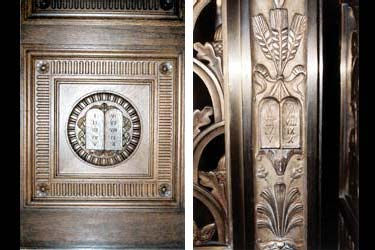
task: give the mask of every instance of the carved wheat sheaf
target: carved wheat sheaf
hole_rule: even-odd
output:
[[[282,74],[282,67],[287,58],[288,48],[288,25],[287,14],[288,14],[286,9],[282,9],[270,12],[270,22],[272,37],[272,52],[274,56],[275,63],[278,75]]]
[[[267,59],[274,60],[273,54],[271,52],[272,45],[273,39],[266,20],[262,14],[259,15],[254,17],[253,18],[253,27],[254,29],[255,37],[262,51]]]
[[[307,21],[305,16],[299,14],[295,14],[292,21],[289,31],[288,38],[288,54],[287,59],[285,64],[289,61],[294,59],[298,49],[301,43],[305,29],[306,29],[306,23]]]
[[[270,28],[263,14],[260,14],[252,18],[252,24],[255,38],[263,53],[266,58],[273,61],[278,75],[279,77],[283,74],[286,64],[293,59],[294,59],[303,38],[303,35],[306,28],[306,17],[296,13],[289,28],[288,25],[288,13],[287,9],[271,9],[270,14]]]

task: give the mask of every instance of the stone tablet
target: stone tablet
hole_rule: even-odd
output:
[[[279,105],[276,100],[271,99],[267,99],[261,104],[260,113],[260,130],[261,148],[280,148],[280,131],[279,123],[280,119],[279,115],[280,113],[279,109]]]
[[[301,118],[301,108],[299,104],[296,100],[290,99],[286,99],[282,105],[282,147],[287,148],[300,148],[300,136],[301,126],[300,122]]]
[[[89,110],[86,115],[86,149],[91,150],[103,150],[104,148],[104,112],[96,108]]]
[[[123,117],[121,111],[117,109],[111,109],[106,112],[105,117],[105,150],[122,150],[122,133]]]

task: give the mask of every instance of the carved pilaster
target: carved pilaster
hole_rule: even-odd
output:
[[[306,222],[304,210],[306,209],[305,201],[304,174],[305,162],[304,157],[306,136],[305,125],[306,121],[305,117],[306,109],[305,100],[306,78],[305,33],[307,26],[307,18],[304,14],[303,1],[295,4],[288,1],[275,0],[269,4],[254,2],[251,23],[252,31],[251,38],[254,44],[252,49],[253,71],[252,83],[253,89],[253,125],[254,165],[255,177],[254,184],[256,228],[255,237],[258,249],[305,249],[304,225]]]

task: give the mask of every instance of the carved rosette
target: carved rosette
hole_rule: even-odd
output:
[[[255,147],[254,151],[256,179],[254,183],[255,187],[256,234],[257,248],[263,250],[284,249],[305,249],[303,226],[305,222],[305,210],[303,173],[305,164],[304,156],[305,140],[305,96],[306,80],[304,39],[307,21],[306,16],[294,12],[290,23],[288,15],[290,13],[283,0],[274,0],[272,8],[268,9],[264,8],[261,13],[255,13],[251,19],[252,28],[253,54],[254,67],[253,72],[253,121],[254,135],[253,139]],[[303,12],[303,4],[295,4],[294,8],[300,6]],[[268,14],[268,18],[264,17]]]

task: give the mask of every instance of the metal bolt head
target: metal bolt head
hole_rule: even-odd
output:
[[[164,10],[169,10],[173,8],[173,4],[174,0],[161,0],[160,3],[161,8]]]
[[[171,196],[171,192],[170,188],[168,184],[164,184],[160,185],[159,189],[159,193],[161,197],[169,197]]]
[[[39,184],[37,186],[37,190],[36,192],[37,196],[41,197],[46,196],[47,196],[49,189],[49,188],[48,184],[44,183]]]
[[[159,69],[162,74],[171,74],[171,73],[173,69],[173,65],[169,62],[165,62],[161,64],[160,63],[160,67]]]
[[[44,9],[48,8],[50,5],[50,0],[40,0],[39,3],[39,8]]]
[[[42,74],[48,73],[49,68],[49,64],[47,62],[39,61],[36,66],[37,67],[37,71]]]

